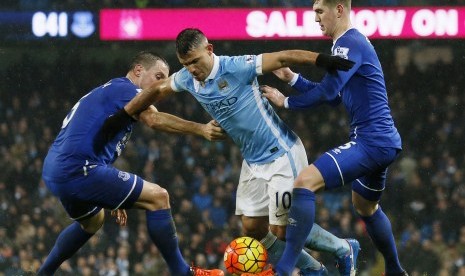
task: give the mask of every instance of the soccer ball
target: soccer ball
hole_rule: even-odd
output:
[[[227,271],[235,275],[239,275],[246,272],[252,273],[261,272],[266,264],[267,260],[267,252],[265,247],[257,240],[253,238],[249,237],[239,237],[230,242],[225,251],[224,256],[224,263]]]

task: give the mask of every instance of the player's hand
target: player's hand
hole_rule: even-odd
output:
[[[262,97],[265,97],[276,106],[279,107],[284,107],[285,96],[277,89],[276,88],[265,85],[261,85],[260,88],[261,93],[262,91]]]
[[[127,215],[126,210],[122,209],[119,209],[111,211],[111,216],[116,218],[116,223],[121,226],[126,226],[127,222]]]
[[[346,71],[350,70],[354,65],[356,63],[352,61],[347,59],[342,58],[338,56],[334,56],[326,54],[321,53],[317,56],[316,60],[315,65],[322,68],[326,69],[327,71],[331,73],[335,73],[336,71],[337,70]]]
[[[102,136],[105,143],[109,141],[116,136],[118,132],[119,132],[131,123],[135,121],[125,110],[124,107],[117,112],[106,119],[100,131],[101,131]]]
[[[226,140],[227,136],[227,135],[223,128],[221,128],[221,127],[217,121],[213,120],[211,120],[211,121],[203,126],[203,134],[204,138],[210,141]]]
[[[284,67],[273,71],[273,72],[277,77],[283,81],[288,83],[289,82],[293,79],[295,73],[288,67]]]

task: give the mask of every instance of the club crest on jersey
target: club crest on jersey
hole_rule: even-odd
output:
[[[254,59],[253,55],[246,55],[246,59],[245,57],[246,63],[251,63],[255,60]]]
[[[348,59],[348,56],[349,48],[343,47],[338,46],[335,50],[334,48],[333,54],[336,56],[338,56],[345,59]]]
[[[125,181],[129,180],[130,176],[129,173],[121,171],[118,172],[118,177],[122,179],[124,181]]]
[[[222,78],[219,78],[217,81],[217,83],[219,90],[223,91],[228,88],[229,85],[227,81]]]

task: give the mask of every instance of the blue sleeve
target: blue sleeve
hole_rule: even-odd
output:
[[[299,74],[299,76],[297,80],[293,86],[292,87],[297,91],[301,93],[305,93],[305,92],[314,88],[319,84],[306,79]]]
[[[319,83],[310,81],[303,77],[299,74],[299,76],[296,82],[292,87],[297,91],[301,93],[305,93],[305,92],[314,88],[318,86]],[[341,98],[339,93],[338,95],[334,100],[328,101],[328,104],[332,106],[336,106],[341,103]]]
[[[327,103],[333,105],[339,102],[339,94],[345,85],[356,72],[361,65],[362,61],[362,53],[354,40],[349,38],[341,37],[336,43],[333,48],[333,54],[349,59],[355,62],[354,66],[348,71],[338,71],[335,73],[327,73],[321,82],[312,88],[305,91],[301,91],[302,94],[298,95],[290,96],[288,100],[289,109],[306,109],[315,107],[323,103]]]

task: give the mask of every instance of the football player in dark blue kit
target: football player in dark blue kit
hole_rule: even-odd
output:
[[[356,211],[361,217],[374,244],[384,257],[386,275],[408,275],[400,264],[390,221],[378,204],[385,186],[387,168],[396,158],[402,149],[401,138],[395,126],[390,111],[383,73],[378,57],[368,38],[351,26],[350,18],[351,0],[315,0],[313,6],[316,20],[319,24],[323,34],[333,39],[332,54],[354,61],[355,65],[347,72],[340,71],[326,74],[320,83],[311,82],[292,72],[289,68],[276,71],[276,75],[283,80],[289,82],[300,94],[287,97],[273,87],[261,86],[262,95],[270,100],[274,105],[294,110],[312,108],[324,103],[334,105],[342,102],[350,118],[350,130],[349,141],[324,153],[316,161],[301,172],[295,181],[286,235],[286,248],[280,260],[274,268],[270,268],[258,275],[290,275],[295,263],[296,257],[302,248],[315,220],[315,193],[323,189],[330,190],[348,184],[352,184],[352,201]],[[359,248],[354,248],[354,254],[358,254]],[[355,275],[355,270],[349,275]]]
[[[201,136],[212,141],[226,138],[225,132],[214,121],[204,124],[187,121],[166,113],[158,112],[154,106],[150,106],[145,110],[124,122],[124,128],[108,137],[108,133],[100,130],[106,118],[122,108],[143,89],[148,88],[155,83],[168,77],[169,69],[167,62],[155,53],[142,52],[134,57],[126,77],[113,79],[94,89],[78,101],[64,119],[61,130],[45,158],[43,170],[43,178],[47,186],[60,200],[70,217],[74,222],[60,233],[53,248],[38,272],[39,275],[53,275],[61,264],[81,248],[103,225],[105,216],[104,209],[111,209],[111,215],[116,217],[116,223],[123,226],[127,224],[127,215],[125,209],[134,208],[146,210],[147,228],[150,237],[162,254],[170,270],[172,275],[224,275],[220,269],[208,270],[188,265],[184,260],[179,250],[176,232],[170,209],[169,196],[166,190],[158,185],[146,181],[134,174],[116,169],[112,164],[121,153],[130,137],[134,123],[137,119],[152,128],[173,133],[192,134]]]

